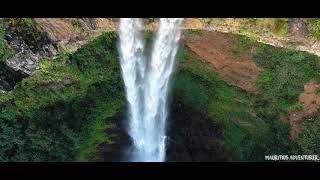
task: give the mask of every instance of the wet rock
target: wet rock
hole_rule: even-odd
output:
[[[0,78],[0,91],[1,89],[5,91],[10,91],[12,88],[10,84],[4,80],[1,80]]]

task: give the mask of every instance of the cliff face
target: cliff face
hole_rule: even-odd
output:
[[[319,57],[296,50],[304,48],[315,54],[320,50],[316,47],[317,41],[309,37],[305,19],[288,19],[288,27],[275,28],[273,23],[263,21],[236,19],[201,19],[187,18],[184,23],[184,30],[181,48],[177,58],[177,68],[172,87],[173,94],[168,142],[168,161],[207,161],[262,160],[265,153],[284,153],[299,152],[291,140],[296,138],[299,143],[306,142],[303,146],[306,152],[317,153],[317,148],[310,148],[313,142],[318,142],[316,125],[319,117]],[[117,31],[118,19],[89,18],[71,19],[67,18],[1,19],[0,23],[6,31],[4,42],[15,51],[13,55],[0,60],[0,120],[16,131],[6,131],[7,135],[0,134],[1,141],[13,142],[5,145],[6,150],[0,149],[7,154],[12,149],[20,148],[14,155],[6,157],[12,160],[32,159],[35,155],[31,152],[37,152],[40,159],[45,160],[49,158],[57,160],[100,160],[112,161],[123,155],[120,151],[130,140],[121,121],[124,117],[124,107],[125,103],[117,57],[117,35],[110,32],[100,36],[104,31]],[[157,20],[145,21],[147,29],[153,31],[157,29]],[[23,132],[27,129],[27,136],[7,139],[15,132]],[[51,131],[44,131],[49,125],[54,127],[55,137]],[[262,41],[275,46],[270,46],[257,41]],[[72,152],[67,158],[64,152]],[[47,144],[54,148],[48,149]],[[306,121],[309,126],[303,126]],[[61,152],[54,151],[61,148]]]
[[[100,35],[102,31],[116,31],[116,26],[114,20],[110,19],[98,18],[81,18],[77,19],[69,18],[34,18],[35,22],[40,26],[42,30],[46,32],[48,37],[54,42],[55,42],[64,50],[75,50],[85,43],[89,40]]]
[[[273,46],[279,47],[294,48],[294,49],[304,51],[320,56],[320,41],[314,38],[310,37],[309,30],[307,24],[308,19],[304,18],[290,18],[286,19],[276,18],[265,19],[253,18],[206,18],[200,19],[190,18],[185,21],[185,27],[189,29],[197,29],[202,30],[217,31],[222,32],[231,33],[248,36],[263,43],[269,44]]]
[[[98,18],[35,18],[22,20],[16,19],[2,19],[0,24],[4,24],[5,28],[9,30],[6,38],[11,46],[16,50],[17,54],[12,58],[7,60],[7,65],[16,71],[20,70],[27,75],[31,75],[39,70],[39,63],[40,59],[56,57],[57,55],[66,51],[74,51],[90,40],[98,36],[104,31],[117,31],[118,19]],[[293,47],[297,49],[320,55],[320,43],[316,40],[308,38],[308,29],[306,25],[306,19],[292,18],[287,20],[287,31],[285,36],[273,33],[271,28],[267,26],[251,23],[251,24],[242,19],[222,18],[218,19],[210,18],[201,19],[197,18],[187,18],[184,23],[184,29],[190,29],[226,32],[231,33],[248,35],[262,42],[280,47]],[[157,20],[146,21],[146,29],[151,30],[156,30],[158,26]],[[41,37],[39,40],[34,37]],[[34,44],[37,40],[38,44]]]
[[[31,75],[37,72],[40,68],[39,63],[42,59],[49,58],[54,58],[60,54],[69,51],[74,51],[76,50],[88,41],[102,34],[102,31],[106,31],[115,30],[115,25],[113,20],[109,19],[101,19],[97,18],[93,19],[89,18],[76,19],[62,18],[36,18],[34,19],[2,19],[0,23],[7,31],[5,39],[11,47],[15,49],[16,53],[12,58],[6,60],[6,64],[15,71],[20,71],[27,75]]]

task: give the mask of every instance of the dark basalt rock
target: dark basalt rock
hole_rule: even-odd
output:
[[[33,46],[28,45],[24,40],[18,37],[8,35],[7,36],[7,40],[10,46],[18,53],[13,56],[13,57],[6,60],[6,65],[16,71],[18,71],[19,70],[28,75],[32,75],[40,69],[39,63],[42,59],[46,58],[55,57],[58,53],[58,52],[55,47],[51,44],[43,45],[42,49],[37,49],[37,51],[33,50],[32,49]]]
[[[223,137],[223,127],[217,124],[206,115],[198,112],[191,108],[186,106],[178,100],[176,100],[172,103],[171,110],[171,116],[169,120],[168,119],[169,126],[168,130],[167,161],[197,161],[195,162],[204,161],[227,161],[228,157],[225,153],[223,146],[220,141]]]
[[[0,62],[0,78],[3,82],[4,81],[9,84],[11,88],[10,90],[19,82],[24,78],[28,76],[27,75],[21,71],[19,70],[16,71],[6,65],[5,62]]]
[[[2,89],[6,91],[10,91],[12,89],[11,85],[7,82],[3,80],[0,79],[0,89]]]
[[[40,69],[39,63],[42,59],[47,58],[55,58],[58,54],[58,48],[55,42],[49,39],[46,33],[37,27],[36,23],[33,23],[30,27],[23,23],[23,20],[15,20],[17,24],[13,25],[11,24],[9,19],[8,19],[2,23],[6,30],[5,39],[9,46],[17,52],[14,56],[6,60],[6,65],[15,71],[20,71],[29,76],[32,75]]]

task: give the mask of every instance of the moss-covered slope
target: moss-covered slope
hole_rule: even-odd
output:
[[[98,146],[101,143],[113,141],[105,133],[106,129],[115,126],[105,121],[106,118],[114,116],[118,112],[122,110],[124,104],[123,89],[117,57],[116,40],[116,33],[106,33],[97,39],[84,46],[75,53],[70,55],[66,54],[54,60],[50,59],[43,61],[41,65],[41,72],[31,77],[24,79],[16,85],[14,89],[4,96],[0,96],[0,138],[1,142],[0,153],[0,161],[67,161],[95,159]]]
[[[186,149],[192,154],[200,148],[199,152],[214,151],[210,156],[216,156],[207,160],[230,161],[262,161],[265,154],[317,153],[319,141],[317,134],[319,127],[319,115],[311,118],[307,121],[303,122],[300,133],[296,142],[291,141],[288,114],[291,110],[301,108],[298,98],[303,91],[303,85],[311,80],[319,81],[320,58],[307,53],[264,45],[240,36],[234,45],[238,51],[232,52],[237,57],[242,57],[241,53],[254,48],[252,60],[263,72],[255,84],[257,92],[248,92],[235,86],[230,85],[221,79],[209,63],[202,59],[185,45],[182,46],[177,57],[177,68],[172,80],[172,110],[171,118],[179,116],[179,127],[171,127],[169,136],[176,137],[175,132],[181,132],[189,141],[180,141],[193,143],[192,149]],[[65,53],[56,59],[48,59],[41,62],[41,68],[40,72],[17,83],[13,90],[0,97],[0,161],[78,161],[103,160],[102,154],[103,147],[111,143],[118,143],[116,137],[120,132],[114,130],[118,128],[110,119],[125,111],[124,86],[122,82],[117,49],[117,36],[115,32],[109,32],[90,42],[72,54]],[[185,129],[181,130],[182,121],[186,122],[192,130]],[[203,160],[203,157],[193,156],[191,160]],[[147,32],[148,42],[151,42],[151,34]],[[205,148],[206,144],[214,144]],[[207,136],[203,141],[202,135]],[[171,147],[175,142],[170,141]],[[170,119],[173,123],[176,119]],[[203,34],[192,31],[199,35]]]

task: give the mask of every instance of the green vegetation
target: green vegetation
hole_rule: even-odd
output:
[[[155,22],[156,20],[156,18],[145,18],[143,19],[145,24],[150,24]]]
[[[226,21],[222,18],[200,18],[200,21],[205,24],[207,25],[216,24],[222,24]]]
[[[49,44],[50,41],[45,32],[36,24],[32,18],[9,18],[4,20],[4,22],[9,26],[6,30],[7,32],[11,34],[11,36],[21,37],[31,49],[31,50],[36,51],[42,48],[44,45]]]
[[[318,115],[312,118],[307,119],[302,123],[300,131],[301,131],[298,135],[297,142],[300,146],[301,147],[304,154],[320,154],[320,140],[319,136],[320,128],[320,114],[318,114]]]
[[[0,62],[6,59],[11,57],[14,53],[14,50],[7,45],[5,40],[4,39],[5,33],[5,29],[2,27],[0,27]]]
[[[240,89],[239,88],[227,85],[224,81],[220,80],[209,65],[203,62],[186,47],[184,47],[180,52],[178,56],[178,69],[175,76],[173,87],[174,97],[178,98],[186,105],[202,113],[208,114],[212,121],[219,123],[224,127],[224,138],[219,140],[230,154],[230,160],[262,160],[264,157],[263,152],[266,148],[264,142],[268,141],[267,136],[268,128],[264,122],[253,114],[253,106],[250,100],[250,96]],[[188,88],[185,87],[187,83]]]
[[[80,22],[76,19],[72,20],[71,24],[72,22],[72,29],[77,32],[80,33],[82,30],[82,26]]]
[[[105,130],[115,127],[114,125],[104,121],[117,113],[121,112],[124,104],[123,87],[117,58],[116,41],[117,37],[115,33],[106,33],[97,39],[85,45],[73,54],[66,54],[54,60],[45,60],[41,65],[41,72],[29,78],[26,78],[16,85],[15,88],[6,95],[0,97],[0,139],[2,143],[0,150],[0,161],[84,161],[99,158],[98,148],[101,143],[108,143],[113,140],[109,137],[105,136]]]
[[[186,32],[188,35],[188,36],[192,37],[197,36],[201,36],[202,34],[202,32],[198,30],[188,29],[187,28]]]
[[[5,30],[4,28],[0,26],[0,79],[9,82],[10,84],[14,84],[14,82],[19,81],[20,77],[11,75],[14,74],[7,69],[4,61],[9,58],[11,58],[14,54],[15,53],[13,49],[9,47],[4,38],[5,38]],[[1,93],[0,93],[1,96],[3,94]],[[1,91],[1,87],[0,89]]]
[[[46,59],[41,62],[41,72],[18,82],[13,90],[0,97],[0,161],[85,161],[101,159],[101,145],[107,143],[113,143],[114,139],[105,133],[117,127],[110,120],[123,111],[125,103],[124,90],[120,70],[116,43],[117,37],[116,32],[108,32],[88,43],[74,53],[64,52],[56,59]],[[312,80],[320,82],[320,61],[319,57],[303,52],[260,44],[245,36],[239,36],[234,47],[234,54],[239,57],[254,47],[256,52],[252,60],[263,70],[256,84],[258,90],[257,94],[249,93],[237,87],[229,85],[218,77],[210,65],[206,63],[185,46],[180,49],[177,58],[177,70],[173,78],[173,97],[196,112],[207,115],[210,120],[223,128],[223,135],[218,141],[224,148],[230,160],[237,161],[257,161],[264,160],[264,154],[279,154],[304,153],[319,154],[319,138],[317,134],[320,129],[320,114],[303,122],[297,139],[297,143],[293,143],[290,138],[290,125],[288,121],[288,112],[302,109],[303,105],[298,102],[298,97],[303,91],[303,85]],[[33,22],[27,19],[11,19],[7,22],[24,28],[9,30],[22,35],[24,32],[32,44],[40,40]],[[286,19],[276,20],[259,20],[252,18],[249,23],[262,24],[276,32],[285,35]],[[0,28],[0,57],[10,57],[10,51],[3,40],[4,30]],[[195,30],[187,30],[187,36],[200,36],[205,33]],[[145,32],[148,48],[152,39],[152,32]],[[3,69],[0,62],[0,78],[7,78]]]
[[[269,31],[279,36],[280,36],[284,37],[288,35],[288,19],[286,18],[242,18],[241,21],[240,28],[239,26],[240,31],[247,32],[246,34],[247,34],[253,37],[258,36],[260,35],[258,34],[255,35],[255,33],[260,33],[257,31],[265,30]]]
[[[279,35],[280,36],[287,36],[288,34],[288,19],[286,18],[257,18],[256,21],[257,26],[261,26],[266,28],[275,34]]]
[[[261,101],[272,102],[276,104],[270,104],[271,111],[286,114],[288,110],[297,105],[299,95],[303,92],[304,85],[311,80],[320,80],[320,62],[319,57],[308,53],[295,51],[293,50],[281,48],[276,48],[262,43],[258,49],[258,54],[254,59],[258,66],[262,67],[264,71],[261,77],[257,83],[262,92],[262,97],[260,97]],[[265,106],[268,104],[261,104],[261,106]]]
[[[298,97],[303,91],[304,84],[312,80],[320,81],[320,58],[314,55],[289,49],[280,48],[258,43],[244,36],[240,36],[235,44],[235,53],[240,55],[253,48],[257,51],[253,59],[258,66],[264,70],[256,84],[258,90],[258,94],[252,94],[244,91],[236,87],[228,85],[217,77],[210,65],[201,60],[186,47],[181,50],[178,56],[178,66],[174,81],[173,87],[174,97],[178,98],[186,105],[200,112],[207,114],[215,123],[219,122],[224,129],[224,136],[220,141],[229,153],[232,160],[250,160],[255,161],[264,160],[264,154],[290,154],[306,152],[316,154],[317,152],[316,143],[318,142],[317,133],[319,128],[318,121],[318,116],[304,124],[297,143],[292,142],[290,138],[290,125],[288,119],[288,112],[292,110],[298,110],[304,108],[298,101]]]
[[[292,143],[289,136],[290,132],[290,128],[288,120],[288,115],[289,111],[294,110],[301,109],[302,105],[298,103],[298,98],[304,89],[304,84],[312,80],[319,81],[320,77],[320,61],[319,57],[308,53],[296,51],[290,49],[278,48],[263,44],[260,44],[258,48],[258,53],[254,59],[258,66],[260,66],[264,71],[257,82],[257,85],[260,91],[260,95],[255,99],[255,108],[259,118],[260,117],[272,127],[272,134],[273,144],[270,145],[270,149],[271,153],[294,153],[300,151],[300,147]],[[318,128],[316,125],[310,128]]]
[[[249,59],[248,56],[251,56],[251,52],[255,47],[258,43],[251,37],[246,36],[242,35],[238,35],[240,36],[237,36],[237,39],[234,45],[233,50],[233,54],[237,59],[241,60],[245,60]]]
[[[307,23],[308,28],[309,32],[309,34],[312,38],[319,39],[320,39],[320,18],[312,18],[308,20]]]

